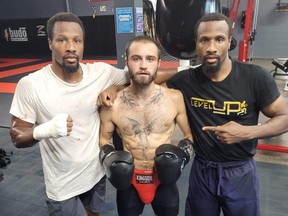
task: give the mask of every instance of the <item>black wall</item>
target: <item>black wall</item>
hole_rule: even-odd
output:
[[[51,55],[48,45],[46,33],[46,21],[52,16],[58,12],[65,11],[69,11],[79,16],[83,22],[86,32],[85,50],[84,55],[87,56],[116,56],[116,45],[113,9],[113,1],[109,0],[98,2],[87,0],[5,0],[1,0],[0,13],[0,56],[10,57],[40,55],[42,56]],[[16,37],[8,39],[5,36],[5,30],[9,32],[9,28],[17,32],[18,31],[23,37]],[[97,14],[95,18],[92,17],[93,11],[92,6]]]
[[[48,18],[37,18],[33,19],[22,19],[4,20],[0,20],[0,31],[2,32],[2,36],[0,39],[0,45],[1,49],[0,56],[6,57],[13,56],[13,57],[20,56],[50,56],[50,52],[46,34],[46,23]],[[86,30],[85,51],[85,56],[115,56],[116,54],[114,22],[114,16],[110,15],[111,16],[100,16],[94,19],[90,16],[80,17]]]

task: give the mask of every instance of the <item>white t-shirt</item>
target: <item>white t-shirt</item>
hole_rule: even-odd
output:
[[[23,77],[18,83],[11,106],[10,113],[24,121],[34,124],[41,124],[50,120],[56,115],[60,113],[67,113],[73,118],[73,127],[70,136],[56,139],[51,138],[41,140],[39,144],[42,157],[47,196],[53,200],[62,201],[83,193],[89,190],[105,175],[99,160],[99,130],[100,120],[96,103],[98,95],[105,89],[113,84],[125,84],[127,81],[125,72],[110,65],[105,63],[81,64],[80,65],[83,71],[83,78],[78,84],[69,84],[58,78],[51,69],[51,65],[46,66],[40,70]]]

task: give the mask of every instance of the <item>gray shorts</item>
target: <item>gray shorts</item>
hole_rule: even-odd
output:
[[[55,201],[48,198],[46,200],[48,208],[49,214],[51,216],[87,216],[86,209],[87,209],[94,213],[100,213],[102,209],[104,200],[105,199],[106,189],[106,177],[104,176],[92,189],[82,194],[63,201]]]

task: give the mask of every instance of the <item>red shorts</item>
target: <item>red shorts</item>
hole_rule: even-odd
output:
[[[134,174],[131,182],[137,191],[139,196],[143,203],[148,204],[149,204],[153,201],[155,194],[157,188],[160,183],[160,182],[154,170],[139,170],[135,169],[134,172]]]

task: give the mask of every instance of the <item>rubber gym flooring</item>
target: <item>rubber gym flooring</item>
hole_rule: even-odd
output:
[[[50,62],[49,58],[24,58],[20,59],[8,58],[0,58],[0,154],[5,155],[7,165],[0,169],[0,216],[48,216],[46,203],[45,188],[43,177],[42,164],[39,149],[37,145],[33,147],[24,149],[16,149],[11,142],[9,132],[11,118],[9,110],[16,84],[21,77],[42,67]],[[287,204],[288,196],[288,133],[277,137],[263,140],[258,140],[260,144],[255,157],[259,174],[260,184],[260,200],[261,216],[281,216],[288,215],[288,208]],[[183,216],[185,200],[187,193],[189,171],[191,166],[191,161],[184,170],[182,175],[178,181],[180,196],[180,211],[179,216]],[[116,216],[117,214],[115,201],[116,197],[115,189],[107,182],[107,195],[102,216]],[[259,59],[252,62],[258,64],[264,67],[269,71],[273,70],[272,59]],[[288,92],[283,91],[286,80],[285,76],[280,78],[276,77],[276,79],[279,89],[285,98],[288,98]],[[153,216],[153,211],[148,204],[144,210],[143,216]],[[181,137],[181,133],[177,127],[172,141],[176,143]],[[104,61],[110,64],[116,64],[115,60],[100,59],[99,61]],[[260,116],[260,123],[266,120],[264,116]],[[95,61],[87,59],[83,62]],[[5,174],[2,177],[1,173]]]

